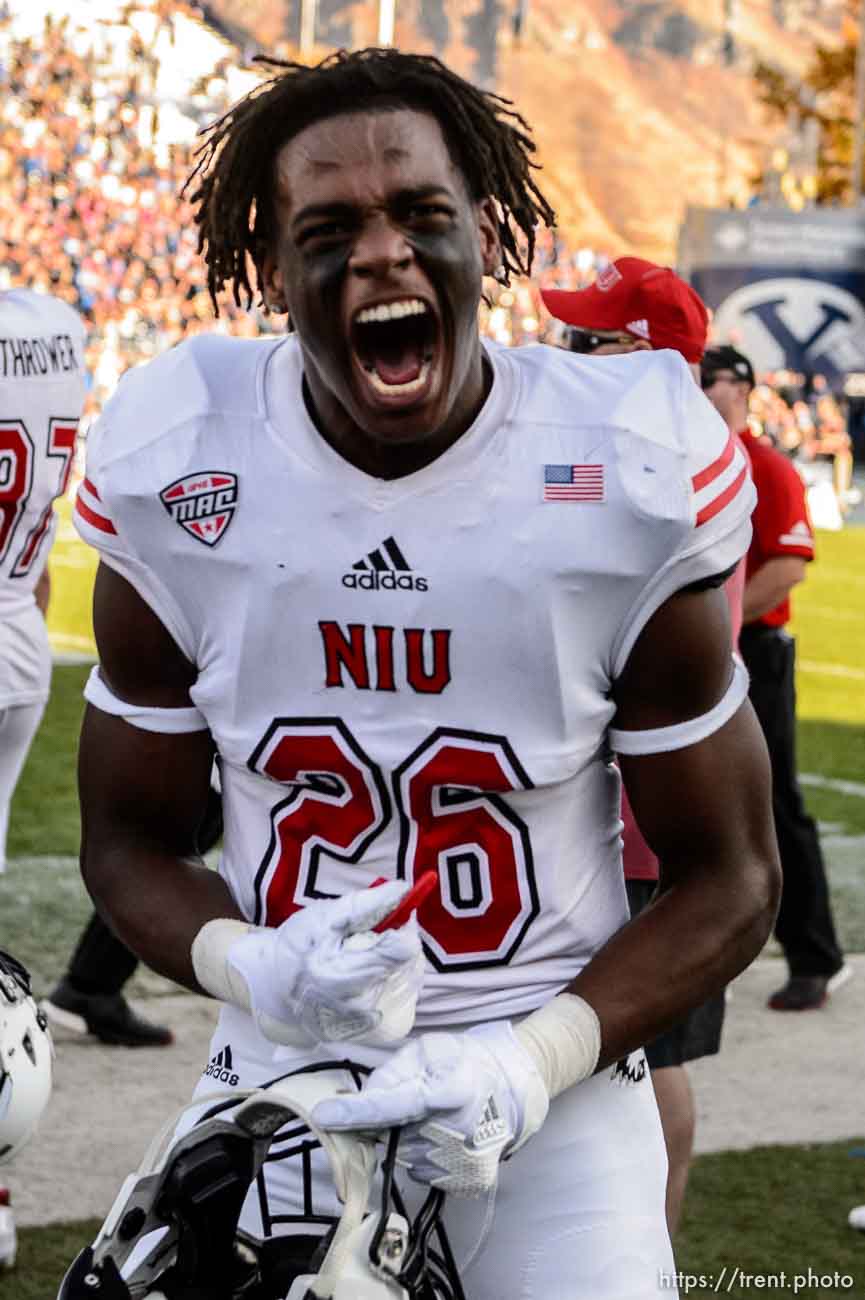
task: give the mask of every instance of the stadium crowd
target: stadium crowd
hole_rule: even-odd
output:
[[[188,86],[180,105],[159,94],[159,37],[171,39],[171,26],[180,19],[197,20],[197,6],[129,4],[118,23],[92,23],[85,30],[69,19],[46,19],[42,31],[21,36],[8,6],[0,16],[0,209],[0,288],[23,286],[56,294],[81,311],[90,326],[88,368],[92,382],[91,406],[100,406],[125,370],[202,329],[248,334],[267,329],[267,321],[228,303],[227,313],[215,322],[196,252],[196,235],[180,193],[193,161],[189,125],[209,120],[230,102],[226,69],[218,64],[208,79]],[[140,16],[150,17],[149,40],[142,38]]]
[[[249,336],[270,331],[269,317],[227,301],[215,319],[196,249],[196,231],[180,191],[193,165],[196,129],[225,110],[238,92],[233,58],[219,57],[206,68],[188,67],[183,85],[164,75],[166,53],[176,54],[178,24],[194,25],[220,50],[212,27],[205,27],[206,6],[157,0],[130,0],[118,17],[84,24],[69,16],[23,25],[8,3],[0,7],[0,174],[0,287],[25,286],[55,294],[80,310],[89,325],[88,369],[91,387],[84,429],[126,370],[202,329]],[[822,376],[766,375],[754,395],[753,418],[760,428],[805,468],[826,459],[832,463],[834,488],[842,514],[850,503],[852,456],[842,410]],[[561,340],[560,329],[540,305],[539,287],[583,288],[608,261],[604,255],[588,247],[571,248],[559,231],[538,231],[533,283],[494,284],[482,309],[482,330],[503,345]]]

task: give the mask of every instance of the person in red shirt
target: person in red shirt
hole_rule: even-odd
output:
[[[707,341],[708,312],[698,293],[671,269],[637,257],[623,257],[610,264],[590,287],[580,291],[542,290],[540,295],[551,314],[571,327],[566,344],[570,350],[600,356],[666,348],[680,352],[699,383],[701,358]],[[724,1010],[724,995],[720,993],[692,1011],[683,1021],[645,1046],[661,1118],[668,1158],[666,1214],[671,1235],[678,1226],[687,1182],[696,1125],[695,1102],[685,1062],[719,1052]],[[657,892],[660,863],[637,826],[624,792],[622,802],[623,865],[632,917],[649,905]],[[724,583],[730,611],[732,643],[735,648],[741,621],[745,569],[742,561]]]
[[[750,360],[731,346],[709,348],[701,366],[702,387],[732,431],[739,431],[750,458],[758,501],[752,517],[753,537],[747,556],[740,649],[751,678],[749,693],[768,745],[773,775],[773,807],[784,880],[775,933],[790,967],[787,983],[770,996],[768,1007],[777,1010],[800,1011],[819,1007],[850,976],[835,932],[822,853],[815,822],[806,811],[797,778],[795,752],[795,642],[785,629],[790,617],[790,592],[805,576],[807,564],[814,558],[814,538],[807,510],[804,485],[793,464],[764,437],[754,437],[747,424],[749,396],[755,381]]]

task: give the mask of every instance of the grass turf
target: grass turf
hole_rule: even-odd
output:
[[[865,1200],[865,1160],[851,1157],[851,1151],[862,1148],[862,1138],[818,1146],[772,1147],[699,1156],[693,1164],[681,1230],[674,1250],[681,1297],[731,1296],[735,1300],[753,1300],[755,1293],[765,1290],[779,1296],[799,1295],[804,1300],[861,1300],[865,1293],[865,1236],[846,1226],[850,1207]],[[0,1300],[50,1300],[63,1273],[78,1251],[92,1240],[99,1223],[90,1221],[21,1230],[18,1268],[7,1276],[0,1274]],[[661,1278],[655,1280],[659,1300],[673,1291]]]

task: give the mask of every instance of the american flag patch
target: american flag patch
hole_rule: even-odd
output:
[[[561,501],[604,502],[604,466],[579,464],[553,465],[544,465],[543,501]]]

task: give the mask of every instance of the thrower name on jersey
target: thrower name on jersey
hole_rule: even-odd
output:
[[[418,913],[428,959],[440,973],[425,985],[416,1017],[418,1029],[528,1013],[559,992],[628,916],[620,862],[619,775],[610,755],[611,687],[647,619],[674,591],[730,568],[747,549],[754,492],[742,456],[676,354],[667,352],[587,359],[542,346],[507,351],[485,343],[495,383],[473,427],[430,465],[394,481],[372,478],[337,455],[312,424],[303,399],[301,352],[295,339],[242,342],[201,336],[126,377],[89,440],[87,473],[75,508],[77,529],[150,605],[200,674],[190,694],[220,753],[226,831],[221,870],[248,919],[276,926],[308,900],[360,888],[381,876],[414,879],[433,867],[440,885]]]
[[[50,661],[44,621],[34,601],[34,590],[44,568],[56,526],[52,501],[66,491],[72,466],[78,422],[85,395],[84,328],[79,316],[64,302],[29,290],[17,289],[0,294],[0,571],[0,709],[46,699],[49,691]]]

